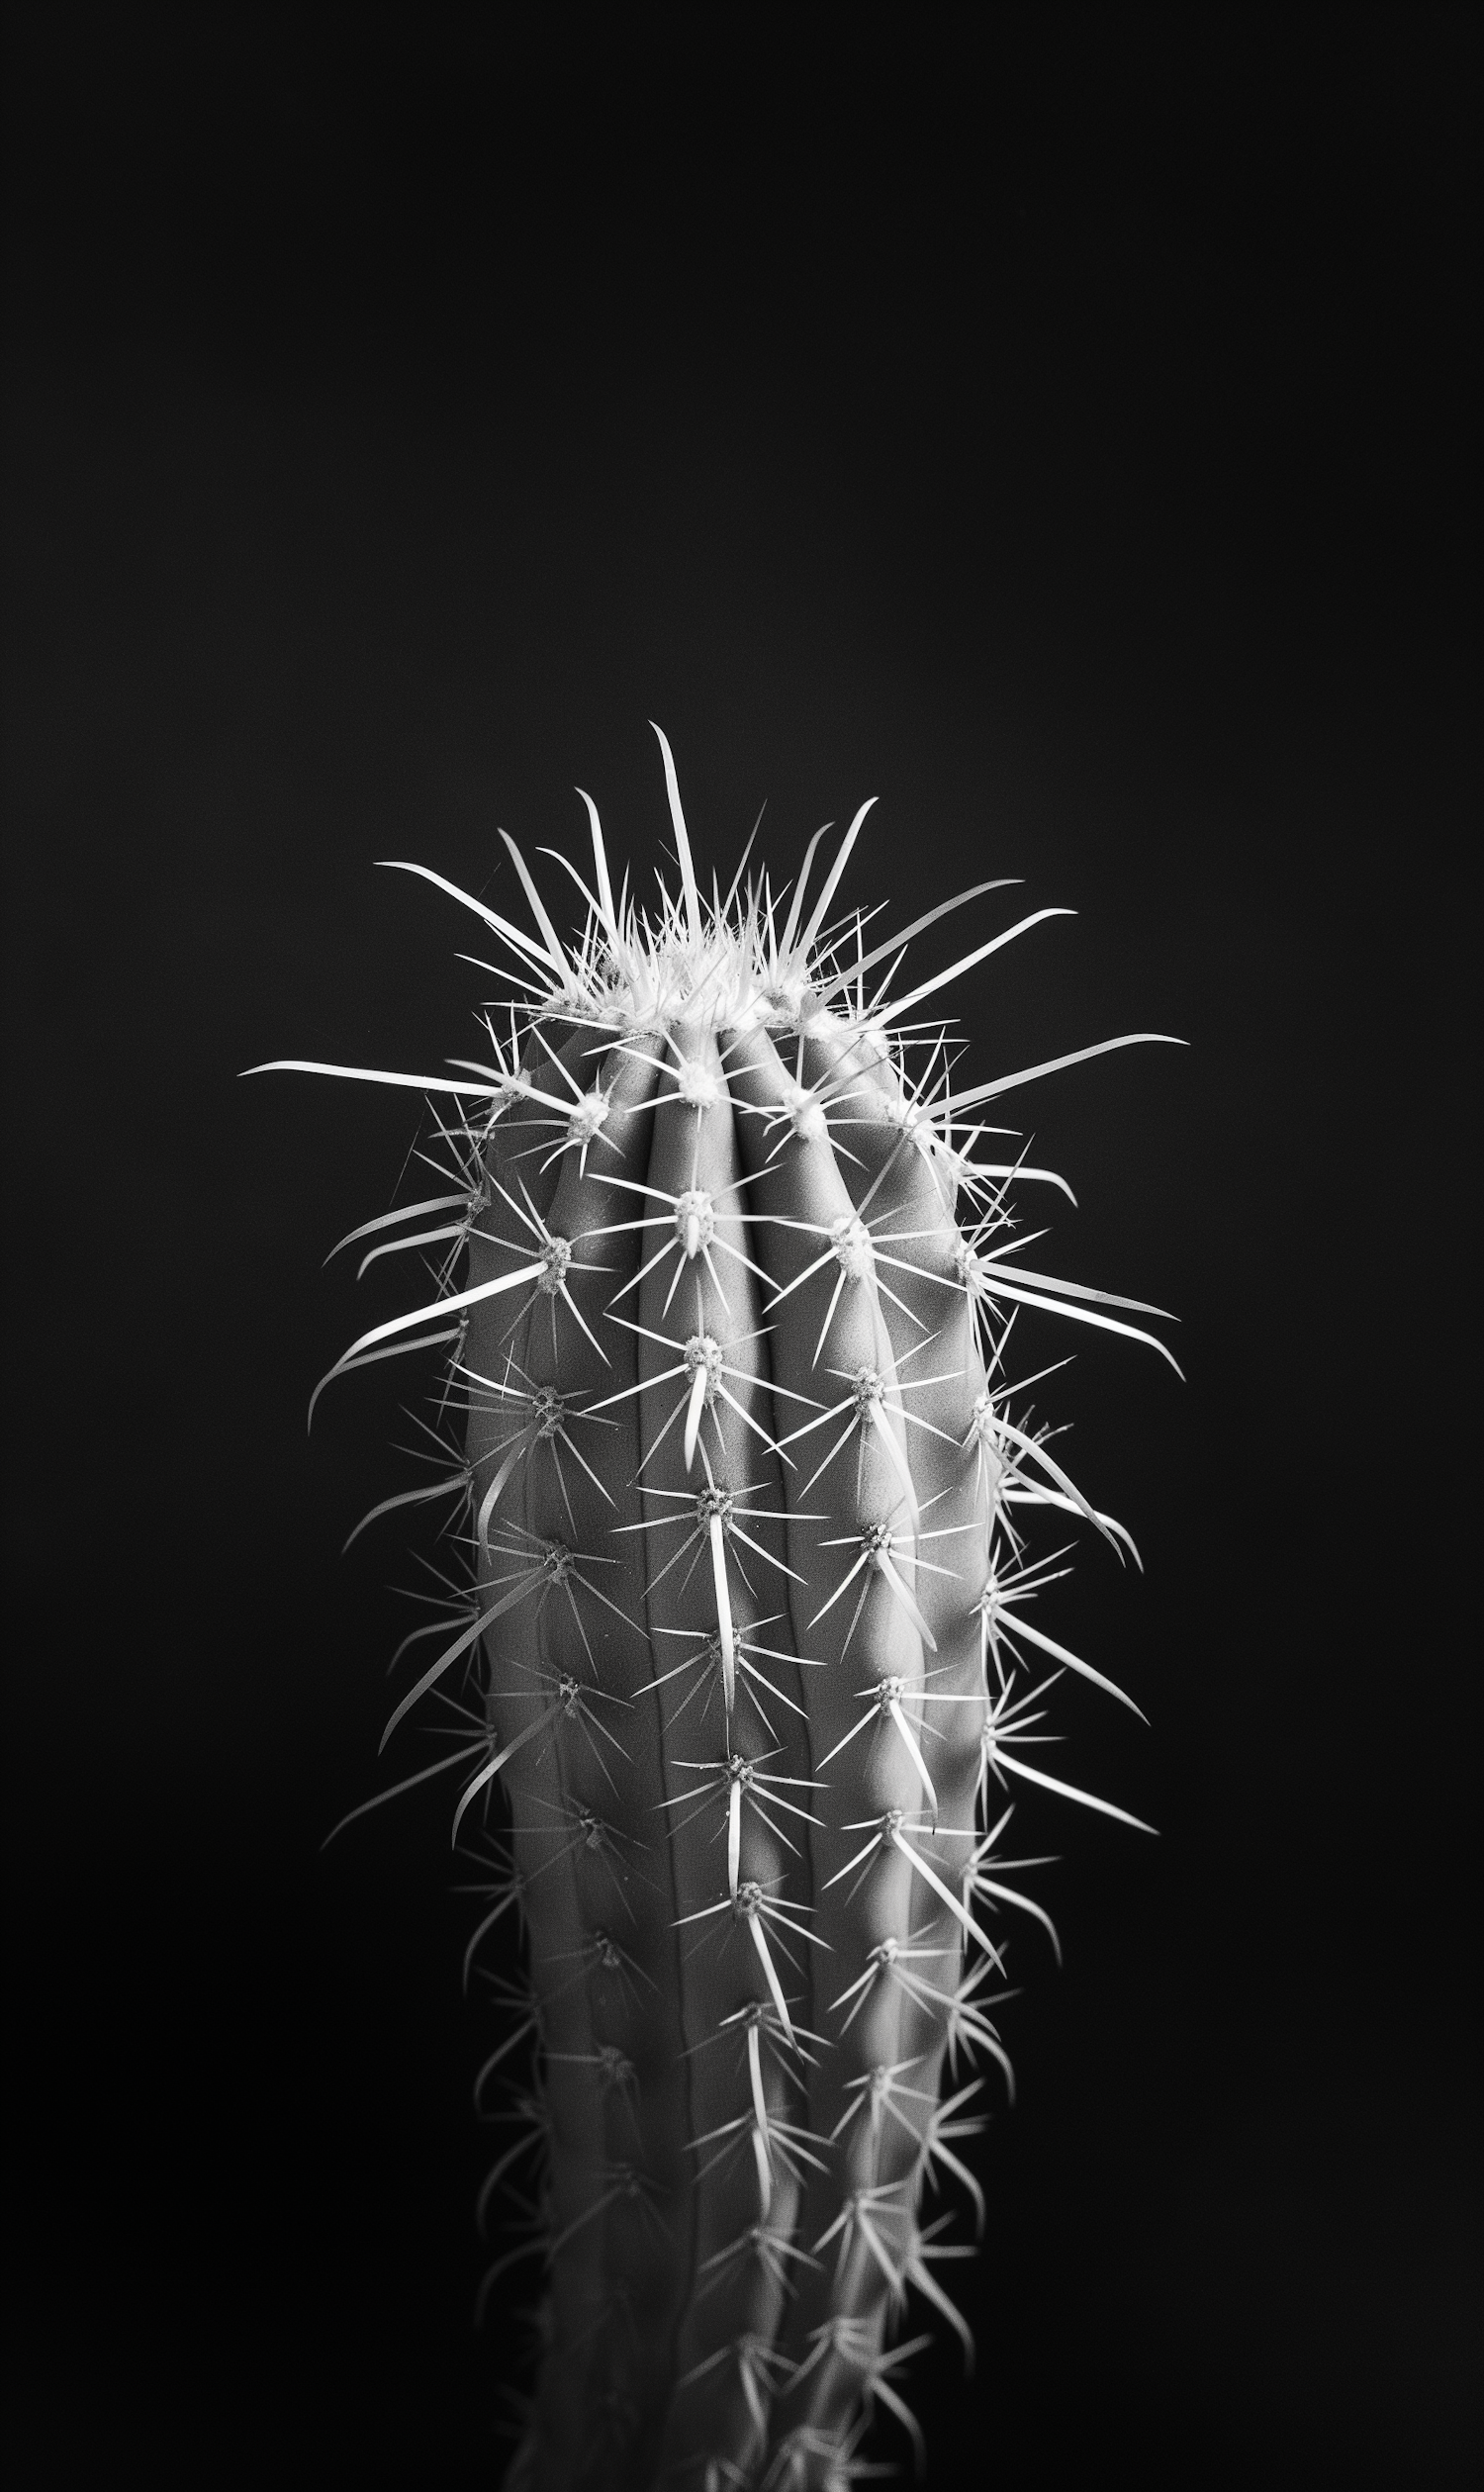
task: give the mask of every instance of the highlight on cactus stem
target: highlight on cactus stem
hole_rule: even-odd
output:
[[[939,2320],[973,2346],[944,2274],[971,2247],[945,2238],[951,2187],[982,2230],[983,2190],[962,2150],[1011,2070],[994,2019],[1014,1928],[1058,1936],[1005,1848],[1021,1787],[1141,1823],[1039,1764],[1050,1688],[1068,1671],[1127,1706],[1130,1697],[1036,1621],[1070,1528],[1087,1524],[1121,1556],[1134,1543],[1066,1472],[1029,1408],[1015,1326],[1029,1308],[1167,1350],[1136,1318],[1160,1312],[1047,1273],[1016,1209],[1029,1189],[1067,1188],[989,1121],[1003,1096],[1059,1068],[1155,1036],[1144,1032],[966,1083],[937,997],[1059,909],[1038,908],[915,984],[902,969],[909,940],[1004,881],[982,881],[892,933],[836,899],[870,807],[861,805],[816,886],[817,832],[789,895],[742,859],[725,895],[698,882],[669,743],[658,729],[680,878],[647,910],[613,880],[596,806],[587,795],[593,880],[553,850],[582,899],[582,932],[565,943],[510,838],[530,928],[413,866],[477,916],[501,952],[481,1055],[433,1076],[293,1061],[273,1066],[413,1088],[428,1100],[431,1189],[350,1233],[362,1263],[417,1250],[430,1270],[406,1312],[360,1333],[315,1391],[389,1358],[436,1351],[429,1475],[372,1510],[435,1509],[462,1572],[397,1655],[410,1674],[381,1744],[433,1725],[438,1745],[351,1815],[434,1776],[449,1778],[451,1840],[477,1866],[466,1979],[502,1925],[523,1930],[525,1979],[490,1978],[499,2023],[474,2093],[502,2140],[477,2212],[511,2203],[484,2290],[523,2265],[537,2301],[539,2361],[509,2477],[519,2492],[841,2486],[866,2474],[865,2433],[881,2416],[923,2456],[904,2373]]]

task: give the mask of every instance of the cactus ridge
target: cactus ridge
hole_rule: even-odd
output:
[[[586,904],[582,935],[564,945],[512,841],[506,840],[535,931],[418,872],[479,915],[505,951],[506,1003],[483,1016],[489,1055],[434,1078],[293,1061],[289,1067],[415,1088],[429,1100],[435,1191],[349,1233],[361,1264],[417,1249],[433,1275],[415,1307],[362,1333],[315,1389],[405,1352],[443,1352],[429,1478],[375,1505],[350,1536],[401,1508],[432,1507],[462,1566],[401,1647],[416,1675],[387,1719],[382,1747],[439,1703],[443,1751],[349,1815],[439,1774],[460,1778],[451,1819],[480,1914],[463,1963],[509,2021],[475,2077],[475,2108],[501,2129],[476,2215],[509,2204],[481,2300],[514,2266],[539,2270],[538,2364],[510,2487],[838,2487],[874,2471],[860,2452],[878,2412],[924,2449],[904,2392],[909,2303],[974,2346],[945,2276],[967,2255],[932,2203],[953,2186],[982,2233],[984,2193],[963,2151],[985,2123],[983,2064],[1014,2083],[994,2018],[1012,1926],[1054,1924],[1015,1881],[1038,1862],[1001,1855],[1018,1783],[1141,1823],[1036,1764],[1049,1688],[1067,1670],[1128,1706],[1128,1695],[1027,1615],[1065,1566],[1028,1548],[1035,1510],[1091,1526],[1122,1556],[1134,1543],[1067,1475],[1005,1367],[1019,1309],[1048,1311],[1168,1350],[1131,1317],[1160,1312],[1028,1268],[1012,1202],[1023,1185],[1067,1187],[1053,1171],[983,1154],[1003,1131],[982,1119],[1000,1093],[1133,1038],[956,1089],[951,1035],[919,1007],[1057,909],[1040,909],[899,994],[905,944],[988,881],[869,947],[865,915],[830,916],[869,806],[854,817],[815,893],[816,833],[787,906],[761,874],[701,900],[669,744],[659,735],[681,880],[648,915],[613,882],[592,798],[593,882],[560,857]],[[484,1972],[482,1951],[512,1916],[523,1934],[528,1984]]]

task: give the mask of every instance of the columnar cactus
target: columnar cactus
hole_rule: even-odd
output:
[[[1012,1914],[1052,1925],[1000,1856],[1018,1781],[1133,1820],[1034,1762],[1047,1686],[1066,1669],[1122,1696],[1029,1615],[1053,1568],[1027,1547],[1038,1511],[1133,1545],[1077,1489],[1020,1408],[1006,1353],[1022,1306],[1153,1340],[1112,1309],[1157,1313],[1027,1267],[1010,1206],[1019,1189],[1063,1180],[989,1150],[989,1104],[1054,1063],[957,1087],[947,1031],[921,1023],[931,996],[1057,909],[1040,909],[914,987],[900,974],[904,944],[946,908],[883,940],[830,911],[869,807],[858,812],[814,893],[815,836],[787,909],[762,877],[701,899],[669,746],[660,736],[681,883],[650,917],[613,889],[596,807],[582,936],[565,946],[510,841],[535,932],[457,892],[506,950],[514,998],[484,1018],[490,1056],[439,1078],[363,1072],[430,1095],[448,1184],[353,1234],[372,1257],[422,1246],[442,1258],[415,1308],[354,1340],[330,1375],[434,1343],[445,1357],[439,1405],[464,1431],[446,1471],[386,1505],[444,1498],[470,1562],[468,1590],[405,1648],[425,1663],[392,1711],[383,1744],[440,1701],[457,1736],[405,1782],[460,1776],[451,1833],[485,1862],[476,1953],[511,1906],[524,1925],[530,1982],[479,2076],[478,2106],[516,2119],[484,2196],[513,2178],[519,2208],[492,2273],[527,2259],[542,2280],[542,2362],[510,2484],[534,2491],[844,2485],[878,2407],[922,2445],[903,2393],[909,2298],[970,2338],[945,2286],[940,2186],[956,2182],[982,2223],[982,2187],[962,2153],[986,2062],[1011,2075],[992,2017]]]

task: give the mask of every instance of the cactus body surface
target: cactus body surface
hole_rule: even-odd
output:
[[[948,2291],[947,2186],[985,2212],[966,2142],[1010,2067],[993,2020],[1011,1927],[1052,1926],[1002,1855],[1014,1791],[1027,1783],[1124,1817],[1037,1762],[1047,1684],[1067,1669],[1122,1695],[1027,1613],[1051,1572],[1029,1543],[1041,1516],[1133,1544],[1084,1499],[1028,1419],[1007,1353],[1023,1306],[1153,1341],[1136,1303],[1055,1279],[1019,1251],[1016,1202],[1059,1178],[1001,1155],[992,1100],[1050,1065],[958,1088],[946,1030],[922,1024],[932,994],[1054,910],[1039,910],[915,988],[901,970],[904,940],[830,914],[867,806],[811,890],[817,839],[787,906],[762,879],[701,899],[669,746],[660,736],[681,883],[650,917],[614,893],[596,808],[583,934],[564,945],[511,843],[533,927],[469,900],[508,954],[519,1002],[484,1022],[492,1054],[436,1079],[398,1075],[432,1102],[447,1189],[367,1226],[370,1254],[433,1246],[434,1280],[414,1308],[356,1340],[330,1375],[433,1343],[443,1356],[440,1409],[461,1433],[434,1485],[387,1505],[440,1498],[471,1577],[455,1609],[422,1631],[386,1736],[440,1707],[456,1843],[483,1863],[485,1900],[470,1959],[512,1911],[523,1925],[529,1978],[478,2077],[478,2108],[507,2122],[480,2213],[513,2189],[492,2277],[528,2265],[544,2351],[509,2483],[522,2492],[839,2486],[860,2476],[866,2431],[879,2412],[921,2447],[905,2383],[915,2319],[968,2333]]]

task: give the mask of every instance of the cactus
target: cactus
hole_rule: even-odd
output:
[[[914,986],[900,972],[908,938],[1000,883],[982,882],[886,939],[830,911],[870,806],[857,812],[815,893],[816,834],[787,908],[762,876],[701,900],[669,744],[660,737],[681,886],[647,916],[613,883],[591,797],[593,875],[581,938],[565,946],[510,840],[534,933],[426,874],[477,913],[508,955],[510,995],[483,1017],[490,1055],[436,1079],[301,1062],[281,1066],[413,1086],[433,1103],[439,1190],[353,1233],[366,1257],[432,1247],[436,1281],[407,1313],[363,1332],[321,1383],[433,1344],[443,1353],[442,1422],[463,1427],[436,1477],[373,1511],[441,1500],[469,1579],[404,1648],[422,1664],[388,1720],[383,1745],[441,1703],[450,1740],[394,1790],[448,1772],[460,1778],[451,1833],[483,1866],[469,1964],[510,1913],[523,1926],[530,1978],[477,2082],[478,2107],[514,2122],[480,2201],[511,2182],[517,2208],[486,2286],[524,2261],[543,2280],[540,2370],[509,2482],[519,2489],[839,2485],[863,2473],[862,2439],[879,2409],[923,2447],[904,2390],[908,2297],[973,2345],[947,2288],[942,2186],[957,2183],[981,2227],[984,2197],[966,2152],[988,2068],[1012,2081],[993,2012],[1013,1920],[1054,1928],[1002,1851],[1018,1783],[1141,1823],[1034,1762],[1047,1686],[1068,1669],[1127,1705],[1121,1690],[1033,1621],[1030,1605],[1057,1569],[1026,1542],[1039,1509],[1133,1552],[1124,1527],[1089,1505],[1028,1419],[1007,1350],[1025,1305],[1154,1343],[1138,1303],[1052,1277],[1022,1259],[1012,1199],[1063,1179],[994,1151],[991,1103],[1021,1084],[1133,1038],[957,1088],[946,1028],[921,1023],[932,996],[1057,910],[1042,907]]]

